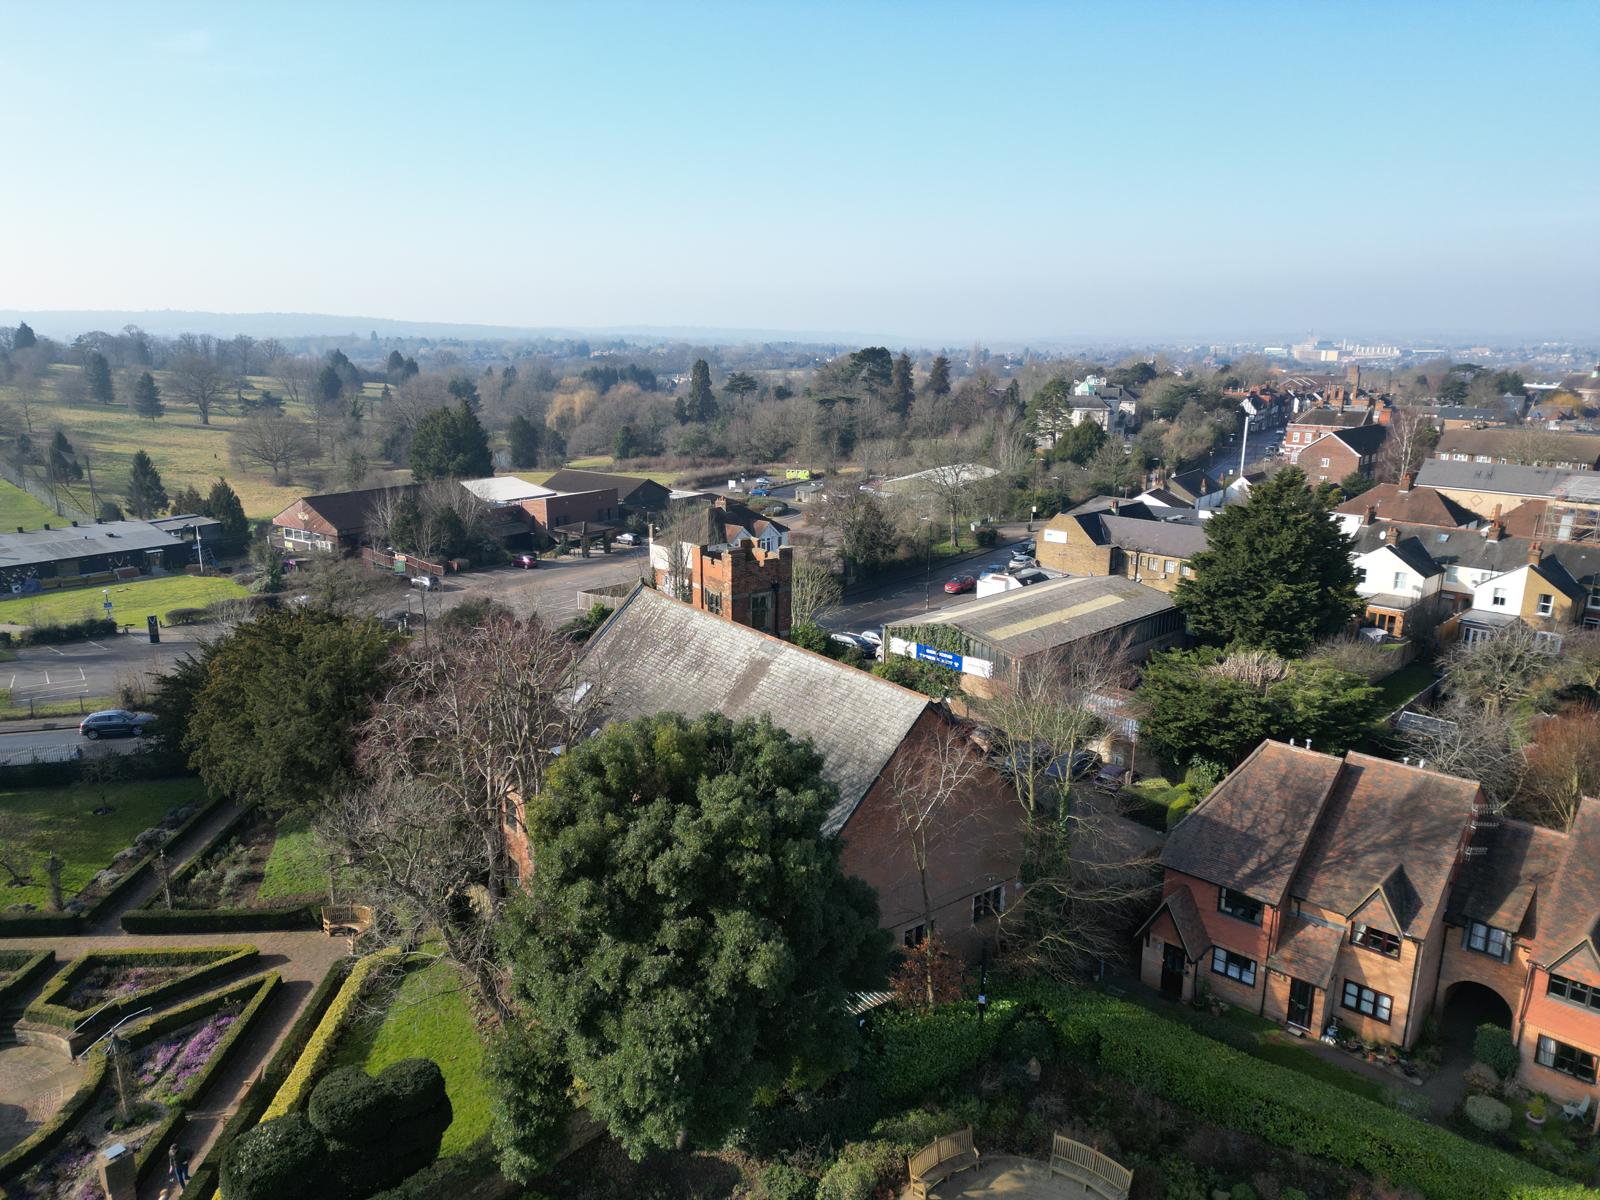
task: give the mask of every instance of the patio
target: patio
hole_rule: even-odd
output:
[[[985,1200],[1004,1197],[1010,1200],[1084,1200],[1084,1186],[1060,1175],[1052,1177],[1048,1163],[1014,1156],[985,1154],[978,1167],[953,1176],[930,1190],[929,1195],[940,1200]],[[908,1187],[902,1190],[902,1200],[911,1195]]]

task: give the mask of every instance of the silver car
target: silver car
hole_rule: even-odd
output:
[[[102,737],[127,736],[142,736],[155,718],[150,714],[139,713],[121,709],[100,710],[87,716],[80,722],[79,731],[81,736],[91,741]]]

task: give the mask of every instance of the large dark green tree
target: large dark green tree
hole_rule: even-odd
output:
[[[164,415],[164,405],[161,398],[161,391],[152,374],[147,371],[142,374],[135,385],[134,410],[138,416],[152,421]]]
[[[507,428],[507,438],[511,465],[515,468],[525,468],[536,467],[539,463],[544,441],[544,426],[519,413],[512,417]]]
[[[796,1070],[837,1065],[852,1036],[846,995],[879,979],[887,949],[871,888],[841,871],[839,843],[820,831],[837,793],[823,778],[819,753],[763,720],[734,723],[715,713],[695,720],[669,714],[614,725],[563,757],[527,817],[535,869],[528,894],[511,905],[504,937],[520,1002],[552,1039],[554,1053],[587,1088],[587,1109],[635,1156],[678,1144],[715,1145],[747,1115],[757,1091],[778,1086]]]
[[[1181,580],[1173,596],[1193,632],[1204,642],[1271,650],[1287,657],[1299,654],[1318,639],[1342,632],[1361,607],[1356,591],[1357,572],[1350,555],[1354,542],[1332,521],[1329,513],[1339,494],[1334,484],[1312,489],[1300,469],[1290,466],[1256,485],[1245,505],[1227,507],[1207,523],[1207,548],[1192,558],[1193,577]]]
[[[143,520],[157,516],[166,510],[169,500],[159,473],[147,452],[141,449],[136,451],[131,462],[127,489],[125,494],[128,510],[134,517]]]
[[[112,404],[115,399],[114,388],[109,363],[104,354],[96,351],[89,356],[84,369],[89,393],[92,399],[103,404]]]
[[[893,362],[889,387],[890,405],[897,414],[903,417],[908,414],[915,396],[913,369],[911,361],[907,352],[903,351]]]
[[[410,461],[414,479],[421,481],[442,478],[472,478],[489,476],[494,470],[486,432],[468,400],[462,398],[454,408],[440,407],[427,412],[418,423],[411,442]]]
[[[862,387],[873,394],[888,397],[893,376],[893,359],[890,351],[885,347],[866,347],[852,353],[850,357],[850,370]]]
[[[926,384],[926,388],[929,394],[936,396],[944,396],[949,394],[951,390],[950,360],[947,356],[939,355],[932,362]]]
[[[717,405],[711,382],[709,367],[705,359],[698,359],[692,364],[688,392],[676,402],[676,415],[680,423],[705,423],[714,420],[717,414]]]
[[[34,330],[24,321],[18,324],[13,336],[12,345],[13,350],[23,350],[32,348],[37,345],[37,339]]]
[[[193,699],[183,738],[192,762],[211,791],[281,812],[317,805],[350,784],[354,774],[354,731],[386,684],[391,640],[372,619],[352,619],[323,609],[301,607],[267,612],[235,628],[205,654],[205,679]]]
[[[233,544],[242,545],[250,531],[250,525],[237,493],[220,477],[212,486],[207,496],[204,507],[205,514],[220,522],[222,537]]]

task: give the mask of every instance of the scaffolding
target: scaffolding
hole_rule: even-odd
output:
[[[1555,542],[1600,542],[1600,477],[1590,477],[1580,474],[1563,479],[1547,502],[1538,522],[1537,539],[1547,544]]]

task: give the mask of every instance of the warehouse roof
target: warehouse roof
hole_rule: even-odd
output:
[[[1533,467],[1502,464],[1485,464],[1428,459],[1422,463],[1416,477],[1417,485],[1427,487],[1465,489],[1479,492],[1536,497],[1552,497],[1573,472],[1565,469]]]
[[[132,554],[183,546],[183,541],[143,521],[107,521],[98,523],[14,533],[0,534],[0,568],[27,567],[102,555]]]
[[[551,488],[533,483],[513,475],[462,480],[462,486],[479,499],[490,504],[514,504],[518,501],[557,494]]]

